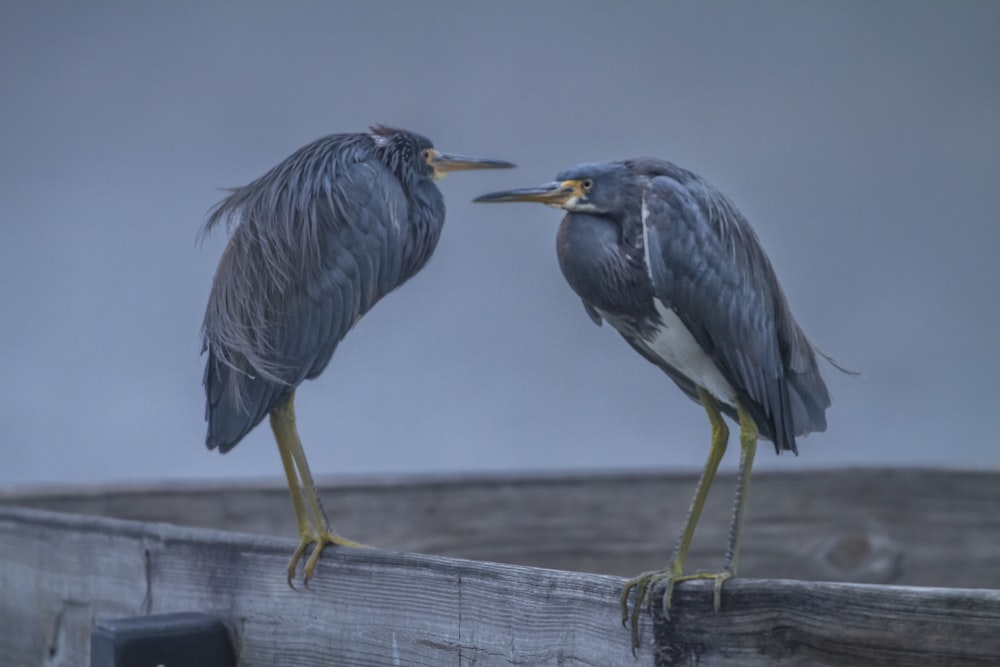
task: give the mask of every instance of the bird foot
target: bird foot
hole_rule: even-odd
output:
[[[658,584],[665,581],[665,589],[662,600],[663,613],[668,619],[675,585],[681,582],[700,579],[710,579],[715,581],[714,590],[714,611],[719,612],[721,604],[721,592],[724,582],[735,576],[734,572],[728,569],[717,572],[701,572],[682,574],[680,567],[672,565],[661,570],[645,572],[627,581],[620,596],[621,612],[623,626],[630,627],[633,654],[639,645],[639,615],[643,606],[651,611],[654,598],[653,592]],[[636,592],[635,599],[631,613],[629,613],[628,599],[633,588]]]
[[[669,608],[673,587],[681,574],[680,567],[669,566],[663,570],[647,571],[629,580],[625,585],[620,596],[621,618],[623,626],[631,628],[631,647],[634,655],[639,645],[639,629],[640,625],[639,616],[642,607],[650,608],[652,601],[651,592],[659,582],[666,581],[667,589],[664,594],[664,603],[665,609]],[[629,594],[635,589],[635,599],[631,612],[629,610]]]
[[[310,545],[315,545],[303,568],[303,584],[307,587],[323,549],[328,544],[337,546],[359,548],[371,548],[367,545],[353,541],[338,535],[327,529],[320,531],[303,533],[298,546],[291,557],[287,570],[287,580],[290,587],[296,589],[292,582],[296,575],[298,565]]]

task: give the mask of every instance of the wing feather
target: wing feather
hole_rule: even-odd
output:
[[[824,414],[830,400],[817,370],[814,351],[793,319],[770,263],[748,222],[724,196],[691,174],[683,184],[671,176],[652,177],[644,193],[646,248],[653,288],[661,301],[675,312],[723,374],[757,424],[763,436],[774,440],[776,448],[797,451],[795,436],[826,427],[815,418]],[[807,384],[799,380],[800,369],[809,375]]]
[[[307,200],[300,193],[305,186],[269,185],[270,207],[260,206],[260,198],[239,188],[215,212],[239,220],[218,271],[204,325],[205,347],[209,353],[205,376],[209,447],[228,451],[272,410],[286,400],[300,383],[321,373],[346,333],[378,300],[400,284],[404,228],[399,224],[408,210],[405,194],[393,175],[375,158],[334,165],[311,181],[315,189]],[[298,187],[300,195],[293,200],[286,193]]]

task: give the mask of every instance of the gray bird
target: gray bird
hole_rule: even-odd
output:
[[[750,225],[730,201],[702,178],[669,162],[653,159],[577,165],[557,175],[556,183],[483,195],[475,202],[539,202],[566,210],[557,237],[557,255],[563,274],[596,324],[608,321],[640,355],[663,370],[688,396],[705,406],[712,429],[710,453],[679,538],[666,567],[629,580],[621,595],[622,623],[629,622],[629,593],[636,591],[631,620],[633,649],[638,646],[638,614],[643,602],[651,605],[653,585],[665,580],[664,609],[669,610],[674,585],[693,578],[715,580],[714,604],[719,609],[722,584],[736,574],[740,534],[757,437],[773,440],[776,450],[797,452],[796,436],[825,430],[830,397],[817,365],[817,351],[794,319],[772,267]],[[729,438],[723,412],[740,425],[741,456],[729,539],[721,571],[684,574],[683,565],[700,514]]]
[[[376,302],[408,280],[426,264],[437,244],[445,218],[444,200],[434,181],[452,170],[514,167],[508,162],[451,155],[436,151],[428,139],[407,131],[377,125],[368,133],[330,135],[303,147],[252,183],[234,190],[213,209],[205,228],[205,234],[225,221],[233,230],[214,277],[203,325],[204,349],[208,354],[203,383],[206,394],[207,447],[226,453],[268,415],[276,438],[298,522],[300,542],[287,568],[290,585],[306,548],[316,545],[302,570],[307,584],[325,544],[362,546],[333,532],[320,502],[296,428],[293,403],[296,389],[305,380],[319,377],[347,332]]]

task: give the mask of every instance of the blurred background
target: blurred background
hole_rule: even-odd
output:
[[[243,185],[318,136],[386,123],[425,133],[443,150],[507,159],[521,165],[516,171],[455,174],[441,183],[449,213],[441,244],[424,272],[379,304],[347,337],[322,377],[301,387],[296,402],[305,449],[317,475],[514,470],[697,469],[707,454],[709,428],[703,412],[607,327],[595,328],[559,272],[553,247],[560,212],[535,205],[475,206],[471,198],[489,190],[542,183],[573,163],[647,155],[669,159],[706,177],[736,202],[760,235],[801,323],[821,348],[862,377],[825,370],[834,396],[828,431],[800,441],[801,455],[776,457],[763,445],[757,469],[875,465],[995,468],[1000,462],[992,416],[998,411],[1000,134],[1000,3],[992,2],[421,2],[101,2],[0,3],[0,485],[165,479],[275,477],[283,475],[271,433],[264,424],[226,457],[205,450],[199,326],[225,234],[195,242],[207,212],[227,187]]]

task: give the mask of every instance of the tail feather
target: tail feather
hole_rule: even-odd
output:
[[[830,407],[831,401],[828,390],[817,368],[811,372],[805,373],[791,373],[786,376],[788,390],[789,404],[795,435],[804,435],[811,432],[821,432],[827,430],[826,409]]]
[[[234,447],[254,428],[264,419],[271,407],[285,401],[290,393],[289,387],[276,385],[261,378],[239,377],[240,372],[223,362],[209,350],[203,382],[206,394],[206,407],[205,418],[207,422],[206,446],[210,449],[217,449],[224,454]]]

